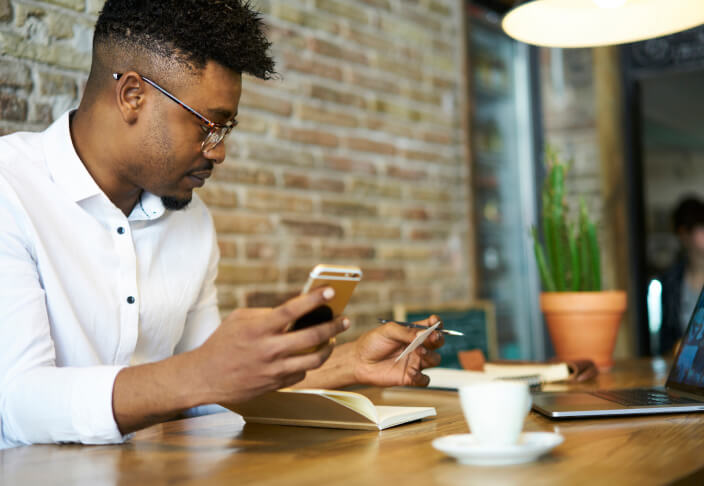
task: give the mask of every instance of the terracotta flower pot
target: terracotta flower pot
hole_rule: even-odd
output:
[[[541,308],[545,316],[550,336],[559,360],[590,359],[601,369],[607,369],[613,365],[612,356],[618,330],[627,302],[626,291],[603,291],[599,292],[542,292],[540,300]]]

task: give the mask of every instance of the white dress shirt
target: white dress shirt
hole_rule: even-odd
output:
[[[111,443],[123,441],[112,412],[112,387],[119,369],[128,365],[156,361],[199,346],[220,323],[214,282],[219,258],[212,218],[197,194],[185,210],[166,211],[158,197],[145,191],[128,218],[110,201],[93,180],[76,153],[71,140],[68,112],[42,133],[17,133],[0,138],[0,448],[23,444],[56,442]]]

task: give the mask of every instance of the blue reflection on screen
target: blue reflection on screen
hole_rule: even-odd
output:
[[[704,387],[704,348],[702,341],[704,337],[704,291],[700,295],[688,328],[681,345],[681,350],[677,357],[671,378],[680,383],[692,386]]]

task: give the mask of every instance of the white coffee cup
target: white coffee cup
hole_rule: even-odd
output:
[[[531,398],[527,384],[522,382],[497,380],[471,384],[459,388],[459,393],[462,409],[471,431],[472,435],[481,445],[499,446],[515,444],[520,436],[525,418],[531,408]]]

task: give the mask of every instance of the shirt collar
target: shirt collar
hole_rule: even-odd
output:
[[[43,134],[43,144],[48,168],[52,178],[75,202],[100,194],[101,190],[83,164],[76,151],[71,138],[69,123],[69,112],[66,112],[51,125]]]
[[[90,174],[76,152],[70,132],[69,117],[72,112],[66,112],[44,131],[43,138],[45,157],[49,171],[54,182],[64,190],[73,201],[78,202],[100,194],[104,194]],[[129,220],[145,220],[156,219],[162,216],[165,211],[161,198],[144,190],[129,216]]]

